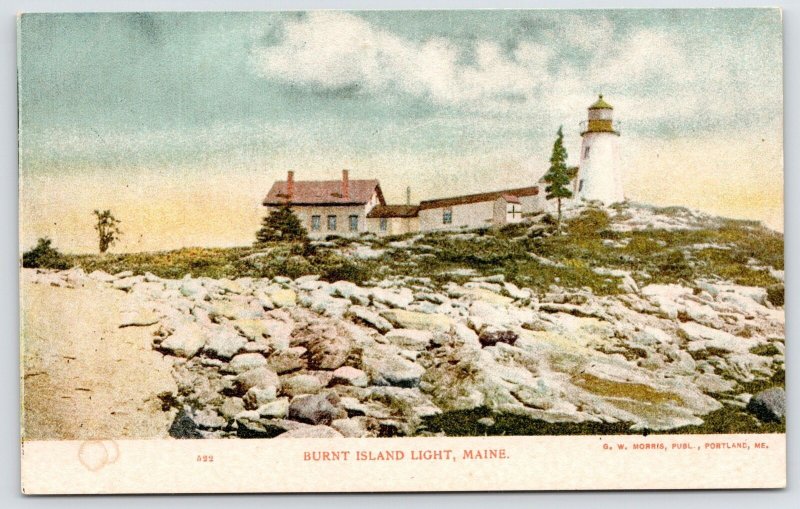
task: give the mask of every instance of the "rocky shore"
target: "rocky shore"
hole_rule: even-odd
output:
[[[26,270],[33,283],[66,288],[104,288],[126,293],[134,304],[119,314],[119,327],[153,327],[152,348],[170,359],[178,391],[159,394],[165,410],[175,413],[169,433],[177,438],[362,437],[433,434],[424,424],[434,416],[475,409],[488,411],[484,426],[491,427],[493,415],[513,415],[547,423],[620,423],[632,430],[670,430],[703,423],[704,417],[725,407],[747,410],[764,422],[783,419],[784,393],[780,386],[756,395],[747,392],[748,383],[769,379],[784,368],[784,310],[768,301],[766,289],[698,279],[688,285],[652,284],[640,288],[630,277],[616,273],[624,293],[598,296],[588,288],[569,290],[553,285],[542,293],[507,282],[502,275],[471,277],[467,282],[438,284],[422,277],[392,277],[360,286],[348,281],[324,282],[316,276],[224,279],[197,278],[165,279],[149,274],[91,272],[75,268],[65,271]]]

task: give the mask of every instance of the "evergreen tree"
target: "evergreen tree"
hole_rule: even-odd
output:
[[[544,177],[544,181],[548,184],[546,188],[546,199],[550,200],[555,198],[557,201],[558,214],[557,219],[557,232],[561,233],[561,222],[562,216],[561,203],[562,199],[568,199],[572,197],[574,193],[569,189],[570,183],[570,176],[566,164],[567,156],[567,152],[563,144],[563,132],[562,127],[559,127],[550,160],[551,165],[547,173]]]
[[[38,239],[37,245],[32,249],[23,253],[22,265],[26,268],[45,268],[61,270],[68,269],[70,265],[66,258],[56,249],[52,245],[51,239],[46,237]]]
[[[255,244],[260,244],[273,241],[291,240],[307,240],[307,231],[303,226],[300,220],[293,212],[288,204],[287,204],[271,211],[268,216],[264,217],[262,221],[262,226],[256,234],[257,239]]]
[[[93,212],[97,219],[95,227],[98,233],[99,247],[100,254],[104,253],[118,240],[122,233],[118,226],[121,221],[115,218],[109,210],[100,211],[96,209]]]

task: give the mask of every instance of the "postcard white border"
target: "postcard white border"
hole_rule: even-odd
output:
[[[28,0],[13,0],[5,6],[5,13],[10,17],[17,11],[37,10],[42,11],[65,10],[112,10],[116,11],[137,10],[174,10],[189,9],[193,10],[220,9],[219,4],[205,0],[197,0],[191,3],[180,0],[156,0],[123,1],[110,6],[100,0],[77,0],[32,2]],[[28,457],[22,459],[22,481],[28,481],[28,492],[33,493],[32,474],[38,470],[51,476],[58,471],[60,467],[69,465],[68,469],[75,468],[66,455],[74,454],[75,442],[27,442],[22,445],[23,454]],[[698,503],[701,495],[681,494],[663,494],[651,493],[634,496],[627,494],[608,494],[602,497],[593,494],[592,504],[596,503],[598,507],[617,507],[620,502],[646,503],[653,507],[671,507],[693,501]],[[786,53],[785,57],[787,106],[785,139],[792,139],[792,133],[796,132],[797,102],[788,100],[797,97],[796,88],[791,85],[798,82],[798,66],[790,64],[798,48],[796,30],[789,30],[786,34]],[[738,507],[756,503],[783,506],[796,489],[781,492],[763,493],[733,493],[721,494],[713,499],[703,498],[703,505],[710,507]],[[234,0],[224,6],[226,10],[303,9],[329,7],[353,9],[370,7],[363,2],[346,0],[333,2],[305,1],[298,4],[280,0],[265,7],[263,3],[250,0]],[[453,8],[498,7],[578,8],[586,6],[579,1],[555,2],[551,1],[535,2],[510,1],[497,3],[485,2],[466,2],[462,0],[456,0],[435,6]],[[16,174],[8,171],[8,183],[4,192],[9,198],[3,201],[6,209],[4,231],[5,237],[14,243],[18,226],[16,215]],[[16,162],[16,120],[13,115],[6,117],[4,132],[7,168],[13,168]],[[5,292],[5,322],[15,329],[18,300],[14,283],[15,275],[7,273],[5,279],[12,291]],[[787,255],[797,251],[794,232],[796,227],[791,218],[797,216],[798,207],[791,200],[786,202],[786,225]],[[12,445],[4,449],[8,457],[18,457],[19,445],[18,441],[19,425],[14,419],[7,419],[4,425],[5,436],[11,437]],[[598,0],[592,3],[592,8],[608,8],[655,7],[641,0]],[[13,107],[16,82],[14,75],[10,72],[1,95],[6,105],[6,110],[11,111]],[[658,4],[662,7],[718,7],[722,5],[719,1],[702,0],[692,3],[671,1]],[[332,507],[361,506],[367,499],[374,503],[380,500],[374,498],[350,499],[338,502],[334,499],[316,500]],[[9,43],[4,61],[13,65],[17,56],[13,50],[14,25],[9,21],[4,39]],[[10,484],[15,484],[20,474],[16,462],[7,462],[4,473]],[[561,507],[585,506],[586,500],[563,496],[554,502]],[[6,359],[7,372],[12,380],[17,377],[18,359],[9,354]],[[798,189],[798,179],[791,171],[785,175],[785,190],[787,194]],[[117,499],[127,507],[136,506],[140,503],[150,505],[159,498],[137,499]],[[797,3],[791,0],[775,3],[787,7],[787,18],[797,19]],[[787,167],[791,167],[791,161],[796,161],[798,149],[790,144],[785,146]],[[734,0],[725,5],[729,7],[756,7],[764,4],[751,1]],[[387,7],[421,8],[419,4],[405,0],[390,2]],[[7,400],[14,400],[18,404],[18,385],[12,383],[7,385]],[[239,499],[234,502],[243,506],[263,505],[263,499]],[[194,504],[201,507],[220,504],[220,499],[195,499]],[[134,441],[130,450],[126,446],[121,450],[127,456],[128,452],[145,456],[137,444],[144,443]],[[174,441],[149,441],[158,453],[173,449],[171,445],[167,445],[168,449],[161,450],[162,444],[170,444]],[[471,498],[472,503],[458,498],[459,503],[473,507],[486,502],[487,498]],[[16,264],[16,248],[7,252],[3,259],[7,263]],[[505,499],[504,503],[519,506],[521,501],[527,505],[534,501],[530,499]],[[787,312],[794,308],[791,292],[787,292]],[[100,474],[110,482],[114,482],[111,468]],[[546,437],[548,443],[553,444],[559,441],[572,438]],[[6,493],[1,499],[16,506],[15,501]],[[787,273],[787,282],[797,280],[790,269]],[[787,336],[795,329],[791,320],[787,325]],[[447,500],[439,498],[436,505],[448,506]],[[281,502],[288,506],[296,506],[293,502],[285,498]],[[789,372],[789,384],[798,377]],[[549,501],[551,506],[554,499],[538,499],[537,503]],[[792,480],[797,481],[797,469],[793,469]],[[787,266],[793,265],[791,256],[787,256]],[[104,492],[114,491],[111,486],[105,486]],[[417,497],[417,502],[433,499]],[[12,338],[17,336],[12,329],[9,334]],[[82,471],[76,477],[88,477]],[[583,456],[584,461],[591,461],[591,457]],[[793,402],[795,397],[791,391],[789,397]],[[796,452],[796,444],[792,446],[792,454]],[[119,484],[121,486],[129,484],[128,480]],[[143,493],[143,489],[129,491]],[[784,444],[786,435],[780,435]],[[223,478],[230,478],[229,474],[223,474]],[[88,492],[101,492],[99,488]],[[64,455],[60,460],[53,456]],[[231,447],[230,442],[226,442],[226,448]],[[790,421],[792,416],[796,412],[790,411]],[[751,439],[758,435],[746,435]],[[708,470],[700,475],[708,476]],[[65,492],[77,492],[74,488]],[[747,468],[756,468],[752,463]],[[790,460],[790,467],[796,463]],[[703,468],[717,468],[712,465]],[[126,463],[120,462],[116,468]],[[49,447],[51,456],[47,457]],[[796,453],[789,457],[796,458]],[[230,503],[234,498],[227,498]],[[606,467],[595,467],[606,470]],[[753,500],[752,496],[760,497]],[[784,451],[784,466],[786,460]]]
[[[709,435],[478,437],[436,438],[199,440],[31,441],[23,443],[22,466],[22,487],[25,494],[182,493],[441,491],[704,489],[741,488],[780,488],[786,485],[786,436],[782,434],[746,434],[738,435]],[[321,452],[328,452],[327,459],[320,459]],[[472,458],[465,457],[465,451],[471,451]]]

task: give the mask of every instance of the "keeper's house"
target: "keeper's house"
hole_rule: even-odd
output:
[[[341,180],[311,181],[295,181],[293,171],[288,172],[286,181],[276,181],[263,201],[268,210],[288,204],[301,221],[312,238],[321,238],[328,235],[351,236],[367,231],[367,215],[377,206],[386,205],[378,180],[350,180],[348,170],[343,170]]]
[[[540,194],[538,186],[527,187],[439,199],[422,201],[419,206],[419,231],[463,229],[498,226],[521,222],[523,214],[539,212],[544,209],[543,198]]]

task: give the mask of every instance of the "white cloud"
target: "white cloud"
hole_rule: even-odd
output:
[[[521,41],[510,54],[494,41],[477,39],[470,48],[461,47],[446,38],[434,37],[420,42],[409,40],[374,26],[352,13],[310,12],[304,18],[285,23],[282,39],[274,46],[255,46],[252,50],[252,61],[258,73],[269,79],[326,90],[344,89],[351,93],[380,94],[405,94],[429,100],[438,105],[454,106],[472,111],[506,112],[525,115],[536,114],[567,123],[578,122],[586,113],[575,105],[586,105],[596,93],[605,92],[613,104],[622,107],[628,120],[690,119],[699,117],[728,118],[737,113],[737,104],[729,99],[735,93],[743,104],[755,109],[775,101],[774,96],[764,95],[758,79],[752,76],[747,83],[734,83],[730,75],[742,64],[737,45],[722,46],[715,54],[710,43],[700,50],[668,31],[644,28],[622,35],[616,33],[613,24],[604,17],[593,18],[591,23],[579,17],[569,20],[564,30],[541,32],[551,40],[543,42]],[[590,60],[558,60],[556,50],[563,43],[585,51]],[[463,56],[468,49],[475,61],[465,63]]]
[[[284,29],[284,38],[278,45],[254,48],[252,55],[255,67],[263,76],[289,83],[335,89],[359,87],[365,92],[400,92],[428,98],[441,105],[473,105],[483,107],[501,107],[521,97],[527,98],[535,88],[542,85],[549,54],[548,49],[525,43],[516,50],[517,61],[505,54],[496,42],[478,41],[474,46],[475,62],[471,64],[460,63],[461,49],[446,39],[433,38],[421,43],[410,41],[373,27],[363,20],[351,14],[334,12],[312,12],[303,20],[287,23]]]

